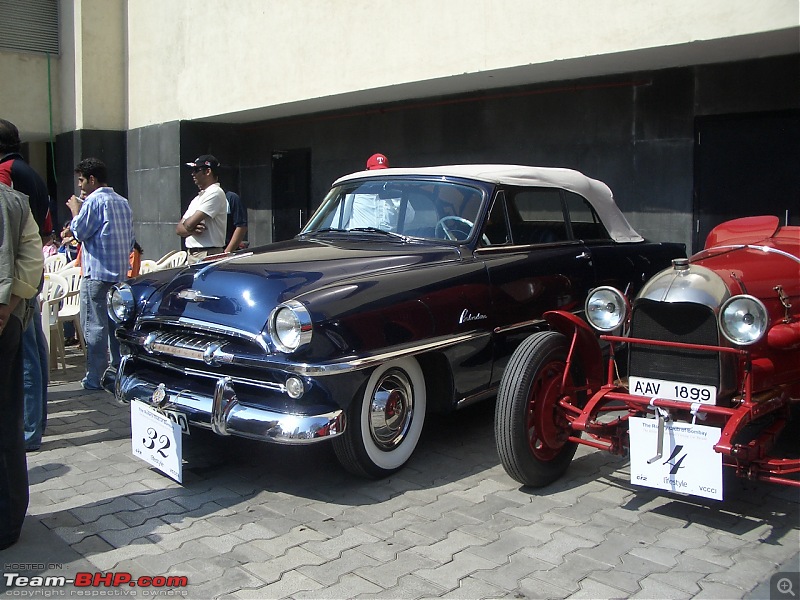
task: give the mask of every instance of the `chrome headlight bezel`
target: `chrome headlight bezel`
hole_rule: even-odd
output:
[[[310,314],[304,305],[298,301],[293,300],[278,305],[271,313],[268,320],[268,328],[270,337],[275,347],[280,351],[286,353],[292,353],[308,345],[311,341],[313,328]]]
[[[718,316],[719,330],[728,341],[739,346],[748,346],[756,343],[764,337],[769,328],[769,314],[763,302],[757,297],[747,294],[741,294],[729,298],[722,304]]]
[[[587,322],[596,330],[607,333],[617,330],[625,324],[630,313],[630,305],[628,300],[622,292],[611,286],[601,286],[592,290],[586,300],[584,307]],[[598,317],[613,315],[613,320],[603,320]]]
[[[109,316],[115,323],[124,324],[132,321],[135,315],[135,301],[131,286],[124,282],[114,285],[109,291],[107,295],[107,311]]]

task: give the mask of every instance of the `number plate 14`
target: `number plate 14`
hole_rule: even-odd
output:
[[[131,419],[132,451],[135,456],[149,463],[165,474],[182,484],[182,444],[181,427],[151,406],[134,399],[130,404],[131,408]]]

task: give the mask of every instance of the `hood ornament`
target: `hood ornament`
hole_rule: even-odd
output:
[[[198,290],[192,289],[185,289],[180,291],[177,295],[180,298],[192,302],[201,302],[209,300],[220,300],[220,298],[215,296],[206,295]]]

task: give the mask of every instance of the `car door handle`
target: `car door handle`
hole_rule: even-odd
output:
[[[591,259],[591,255],[588,253],[584,251],[575,257],[577,259]]]

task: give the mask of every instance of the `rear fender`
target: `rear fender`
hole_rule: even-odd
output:
[[[592,390],[598,390],[604,383],[603,357],[596,332],[585,322],[571,313],[560,311],[547,311],[543,315],[551,330],[559,332],[571,340],[575,339],[574,344],[576,352],[587,379],[587,383]]]

